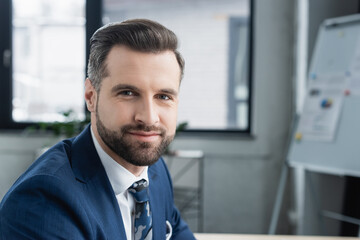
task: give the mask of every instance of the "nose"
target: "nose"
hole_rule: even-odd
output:
[[[156,125],[159,121],[159,116],[158,112],[156,108],[156,104],[151,100],[147,99],[144,99],[144,100],[140,102],[138,107],[137,108],[135,116],[135,121],[138,123],[145,124],[143,125],[149,126]]]

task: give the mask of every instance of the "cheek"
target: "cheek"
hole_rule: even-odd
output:
[[[131,116],[130,109],[132,108],[122,106],[121,104],[116,104],[112,102],[106,101],[101,101],[101,98],[98,105],[98,110],[99,116],[104,125],[111,129],[117,129],[123,125],[128,124],[129,124],[131,120]]]

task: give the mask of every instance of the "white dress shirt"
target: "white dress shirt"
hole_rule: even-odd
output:
[[[120,165],[105,152],[100,145],[97,140],[94,134],[92,128],[91,133],[94,144],[101,161],[104,167],[116,197],[121,213],[123,221],[127,239],[134,239],[134,215],[135,201],[132,195],[128,193],[128,188],[135,182],[139,180],[144,179],[149,183],[148,174],[148,167],[146,167],[139,177],[135,176],[125,168]]]

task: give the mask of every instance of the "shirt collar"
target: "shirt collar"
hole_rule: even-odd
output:
[[[119,164],[104,151],[97,140],[95,136],[91,126],[91,134],[95,147],[106,172],[113,189],[115,195],[122,193],[128,189],[133,183],[139,180],[144,179],[149,183],[148,174],[148,167],[145,167],[144,171],[142,172],[140,176],[136,176]]]

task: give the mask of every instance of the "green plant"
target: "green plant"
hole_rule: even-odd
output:
[[[188,124],[188,122],[181,122],[183,123],[179,123],[177,126],[175,135],[175,137],[177,133],[183,131],[187,128]]]
[[[40,122],[33,125],[27,128],[27,131],[32,132],[37,130],[47,132],[52,132],[55,136],[59,136],[72,137],[76,135],[81,132],[90,121],[90,117],[87,113],[86,118],[86,119],[81,121],[81,120],[76,119],[73,110],[69,110],[61,113],[64,116],[65,120],[64,122]]]

